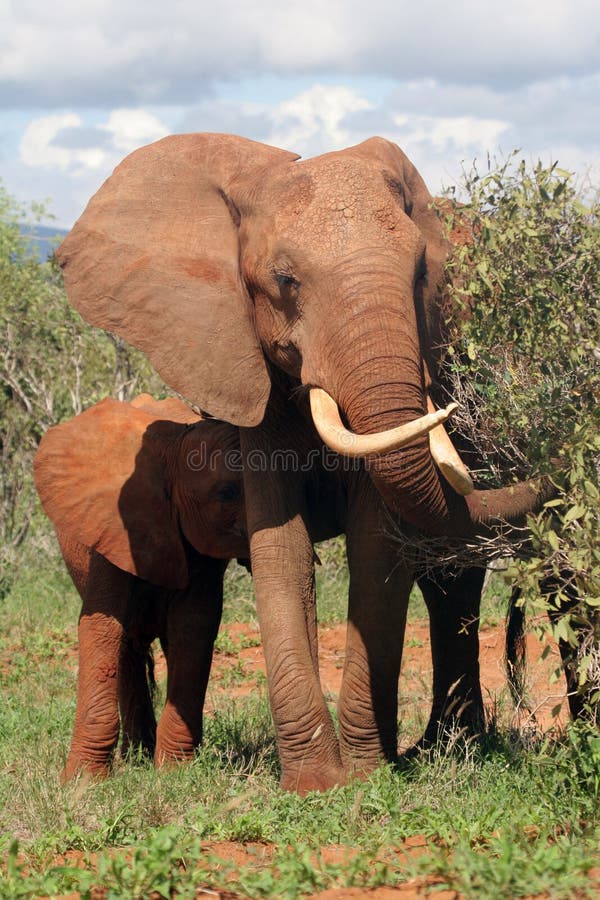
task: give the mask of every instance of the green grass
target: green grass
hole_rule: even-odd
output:
[[[552,898],[596,895],[588,874],[599,858],[600,737],[594,732],[573,730],[560,740],[518,741],[498,722],[482,743],[463,745],[458,737],[451,752],[436,752],[395,769],[383,765],[368,780],[306,798],[279,792],[277,751],[264,686],[247,700],[226,703],[206,723],[205,744],[191,764],[166,773],[132,761],[119,762],[112,777],[101,783],[60,785],[58,778],[68,748],[75,702],[75,638],[79,599],[51,553],[34,568],[29,560],[0,604],[0,842],[0,898],[35,897],[78,891],[89,897],[93,884],[103,884],[108,898],[162,896],[193,897],[197,886],[227,887],[249,897],[294,897],[330,887],[390,885],[428,876],[468,897],[521,897],[546,892]],[[346,577],[339,544],[318,549],[324,565],[319,569],[320,615],[329,622],[344,619]],[[226,607],[231,620],[251,616],[251,590],[245,576],[234,569],[228,579]],[[231,863],[206,841],[254,842],[246,863]],[[418,856],[402,850],[404,840],[422,834],[426,845]],[[221,650],[238,658],[243,642],[223,636]],[[327,854],[327,845],[346,845],[353,854],[345,860]],[[417,595],[411,603],[411,616],[424,616]],[[83,858],[77,867],[69,854],[75,851]]]
[[[127,767],[102,784],[59,788],[40,764],[35,771],[26,766],[20,777],[28,780],[30,813],[40,813],[35,833],[22,840],[27,872],[19,875],[14,849],[12,879],[47,891],[54,878],[57,890],[80,888],[99,880],[113,891],[109,896],[146,896],[160,882],[187,891],[202,881],[219,887],[232,877],[235,885],[249,896],[291,896],[325,886],[401,882],[418,874],[436,875],[447,885],[470,896],[517,897],[549,890],[551,896],[575,896],[571,891],[585,889],[587,872],[598,858],[597,802],[574,762],[572,745],[542,745],[525,753],[502,741],[417,761],[401,773],[383,766],[366,782],[303,799],[277,791],[277,762],[266,705],[241,704],[210,724],[205,747],[191,765],[170,773],[157,773],[150,769]],[[192,871],[206,863],[203,840],[274,842],[274,857],[266,867],[248,866],[239,870],[213,860],[198,882]],[[92,873],[58,868],[53,859],[71,849],[97,855]],[[359,848],[351,869],[320,859],[321,846],[334,843]],[[414,834],[426,836],[429,847],[420,857],[402,856],[402,841]],[[8,885],[0,880],[0,896],[10,896]],[[54,821],[47,820],[50,802],[56,806]],[[24,795],[14,799],[13,807],[23,808]],[[10,860],[8,840],[3,851]],[[184,858],[185,871],[177,864]]]

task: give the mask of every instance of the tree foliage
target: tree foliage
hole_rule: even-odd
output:
[[[469,236],[457,245],[450,263],[452,301],[448,309],[449,340],[444,361],[456,397],[462,402],[458,428],[473,442],[486,466],[476,475],[489,486],[540,473],[550,473],[560,492],[537,517],[529,517],[530,541],[526,554],[510,568],[510,576],[518,581],[530,605],[538,612],[552,604],[555,637],[577,646],[580,687],[597,703],[600,696],[600,547],[599,534],[600,380],[600,204],[598,194],[578,187],[573,176],[554,165],[529,167],[514,154],[504,164],[480,174],[475,168],[464,177],[465,204],[450,204],[449,229]],[[541,584],[554,586],[552,593],[540,594]]]
[[[60,272],[53,258],[42,261],[21,227],[46,214],[41,206],[28,210],[19,206],[0,183],[0,564],[6,589],[20,548],[30,528],[35,508],[35,496],[31,474],[32,458],[43,433],[48,427],[79,412],[108,394],[124,399],[144,384],[149,390],[162,391],[164,387],[142,355],[129,349],[118,338],[87,326],[69,304],[63,289]]]

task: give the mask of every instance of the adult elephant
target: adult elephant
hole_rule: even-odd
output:
[[[239,455],[238,429],[222,422],[204,421],[178,399],[157,400],[143,394],[130,403],[107,399],[45,433],[34,461],[35,482],[43,507],[54,525],[66,566],[83,601],[78,630],[79,646],[78,696],[73,735],[62,778],[67,779],[83,771],[94,776],[107,774],[118,739],[121,719],[124,752],[134,746],[154,755],[157,765],[190,757],[201,741],[203,704],[222,607],[223,577],[229,558],[247,556],[241,470],[227,463]],[[159,636],[167,659],[167,696],[157,729],[147,678],[149,644]]]
[[[428,375],[422,339],[434,318],[434,301],[447,250],[429,193],[414,167],[398,147],[377,137],[349,149],[298,162],[298,156],[232,135],[192,134],[169,137],[129,155],[93,199],[58,252],[70,298],[89,321],[118,333],[146,352],[168,383],[212,415],[239,425],[253,573],[284,787],[303,791],[326,788],[345,779],[349,767],[367,768],[396,752],[395,696],[411,573],[388,580],[396,561],[388,543],[380,539],[380,498],[406,522],[437,535],[471,535],[500,521],[516,521],[542,501],[543,493],[530,483],[495,491],[472,491],[461,466],[439,426],[451,410],[428,415]],[[338,451],[369,457],[369,474],[350,483],[347,537],[351,578],[346,662],[339,706],[339,743],[320,687],[315,648],[313,551],[309,533],[305,473],[274,463],[315,442],[306,396],[309,389],[313,417],[321,437]],[[443,462],[454,487],[442,476],[433,459],[427,434],[432,428],[445,450]],[[437,638],[445,632],[443,603],[433,603]],[[434,642],[434,650],[452,658],[452,634]]]

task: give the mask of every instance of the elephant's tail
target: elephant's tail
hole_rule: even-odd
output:
[[[155,665],[154,654],[152,645],[148,645],[145,658],[146,674],[151,701],[154,702],[156,695],[157,687],[155,675]]]
[[[506,618],[506,634],[505,657],[508,683],[513,703],[517,709],[530,709],[526,679],[526,643],[525,632],[526,618],[524,605],[517,603],[521,595],[521,588],[515,587],[512,592]]]

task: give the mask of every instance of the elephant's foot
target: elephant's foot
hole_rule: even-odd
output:
[[[102,761],[86,759],[78,756],[69,754],[65,765],[60,775],[60,783],[64,785],[73,780],[77,779],[84,784],[92,781],[105,779],[110,774],[111,766],[110,761]]]
[[[368,778],[371,773],[385,763],[395,763],[397,759],[396,753],[393,756],[379,752],[358,755],[356,751],[352,752],[345,752],[342,746],[342,758],[345,770],[347,774],[347,780],[359,779],[359,780]]]
[[[291,766],[283,768],[280,782],[281,790],[295,792],[303,796],[313,791],[322,792],[347,783],[348,775],[343,768],[333,765],[318,767],[311,763],[295,767]]]
[[[356,710],[350,707],[346,695],[341,696],[339,709],[340,737],[339,739],[341,757],[346,772],[364,777],[384,763],[395,763],[397,759],[397,742],[398,738],[396,712],[397,704],[395,693],[391,692],[395,702],[393,710],[385,710],[385,715],[379,708],[371,717],[364,715],[359,718],[357,712],[363,708],[356,703]]]
[[[156,768],[168,770],[173,769],[180,765],[191,762],[195,754],[195,750],[184,750],[180,748],[167,750],[158,748],[154,756],[154,764]]]
[[[200,741],[194,741],[190,735],[181,734],[178,741],[174,735],[169,735],[168,739],[166,739],[158,733],[154,756],[154,763],[157,768],[166,768],[173,767],[181,763],[188,762],[193,758],[197,750],[200,745]]]
[[[394,704],[388,704],[386,709],[381,702],[371,707],[358,687],[353,692],[347,691],[348,678],[344,685],[339,704],[339,740],[341,757],[345,770],[353,777],[366,777],[383,763],[395,763],[397,759],[398,730],[397,725],[397,695],[393,689],[389,691]]]
[[[194,716],[195,722],[191,721],[192,717],[188,716],[186,720],[168,700],[157,727],[154,760],[155,766],[159,768],[173,767],[180,763],[190,761],[201,743],[202,735],[202,716]]]

